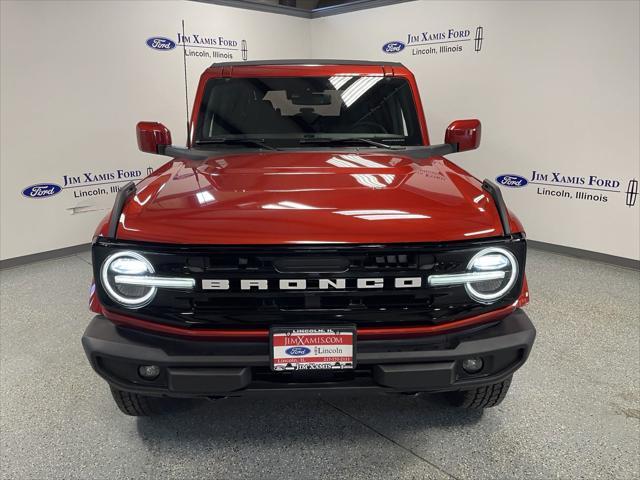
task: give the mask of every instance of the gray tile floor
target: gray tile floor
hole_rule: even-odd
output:
[[[0,350],[0,463],[1,478],[330,478],[334,479],[445,478],[465,479],[488,478],[638,478],[640,451],[640,277],[639,272],[532,250],[527,271],[533,300],[527,309],[538,329],[538,339],[529,361],[516,376],[509,395],[503,404],[482,414],[452,409],[433,399],[383,396],[364,397],[248,398],[199,403],[161,418],[137,419],[121,416],[112,401],[105,383],[94,374],[85,359],[79,340],[88,319],[87,298],[90,269],[87,253],[1,271]]]

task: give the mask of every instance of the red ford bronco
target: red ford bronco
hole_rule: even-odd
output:
[[[415,78],[399,63],[308,60],[216,63],[201,76],[190,123],[186,148],[173,146],[169,130],[160,123],[140,122],[136,130],[140,150],[173,158],[142,181],[122,187],[111,212],[97,228],[92,247],[94,277],[89,306],[95,314],[81,340],[92,367],[108,382],[118,407],[129,416],[153,414],[161,397],[226,398],[251,392],[359,390],[405,393],[441,393],[455,405],[479,409],[499,404],[506,395],[513,373],[526,362],[536,331],[522,308],[529,298],[525,274],[526,244],[523,226],[506,207],[497,185],[479,180],[442,156],[479,147],[481,129],[479,120],[455,120],[446,130],[444,144],[431,145]]]

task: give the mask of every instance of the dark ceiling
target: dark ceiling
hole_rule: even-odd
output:
[[[313,18],[369,8],[405,2],[410,0],[194,0],[202,2],[229,6],[246,9],[267,11],[277,13]]]
[[[354,0],[255,0],[256,3],[285,6],[297,8],[309,11],[311,11],[322,8],[354,3]]]

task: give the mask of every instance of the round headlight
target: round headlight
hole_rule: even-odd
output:
[[[116,282],[116,276],[144,276],[154,274],[154,269],[150,262],[143,256],[137,252],[129,251],[122,251],[111,255],[104,262],[101,268],[101,276],[102,286],[112,300],[127,308],[135,309],[143,307],[152,301],[158,289],[154,286],[150,286],[122,283]]]
[[[518,273],[518,267],[516,258],[511,252],[505,249],[496,247],[492,247],[483,250],[478,253],[472,258],[467,267],[468,272],[504,272],[503,276],[499,278],[474,282],[465,283],[465,288],[469,296],[473,299],[481,303],[493,303],[506,295],[516,282]]]

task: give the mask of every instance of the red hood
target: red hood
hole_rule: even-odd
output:
[[[499,217],[491,199],[482,189],[480,182],[444,158],[436,157],[418,163],[398,153],[345,153],[309,151],[217,155],[203,161],[175,159],[138,184],[136,195],[123,211],[118,237],[124,240],[187,244],[292,244],[315,243],[397,243],[454,241],[502,235]]]

